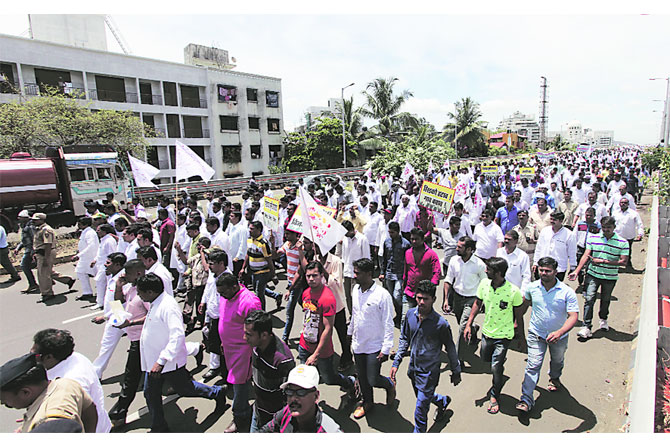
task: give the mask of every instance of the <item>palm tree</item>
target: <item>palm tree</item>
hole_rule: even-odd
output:
[[[552,148],[555,150],[560,151],[565,149],[569,144],[560,134],[557,134],[552,140],[548,142],[547,147],[547,149]]]
[[[445,140],[454,144],[455,139],[458,147],[455,147],[459,156],[486,155],[486,147],[482,130],[485,126],[485,122],[480,120],[482,115],[479,109],[479,104],[471,99],[470,97],[466,97],[455,103],[456,113],[448,112],[449,119],[454,122],[447,123],[443,128],[443,136]]]
[[[349,99],[344,99],[344,118],[346,131],[355,139],[358,139],[362,131],[362,117],[359,108],[354,109],[353,102],[353,96]],[[342,119],[342,107],[339,101],[336,105],[336,118]]]
[[[396,96],[393,91],[393,87],[398,78],[391,78],[386,79],[378,78],[368,84],[366,88],[362,93],[365,95],[366,105],[360,109],[360,113],[366,117],[372,118],[378,121],[379,130],[382,135],[387,136],[400,127],[404,128],[415,126],[416,117],[408,113],[401,113],[400,110],[407,99],[414,95],[408,90],[405,90]]]

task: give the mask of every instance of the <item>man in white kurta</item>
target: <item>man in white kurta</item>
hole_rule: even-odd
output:
[[[99,240],[95,230],[91,226],[93,220],[89,217],[81,217],[78,222],[78,227],[81,231],[78,247],[78,253],[72,259],[73,262],[77,262],[75,269],[76,276],[82,286],[82,295],[81,299],[93,298],[93,291],[90,282],[90,277],[96,275],[96,268],[91,266],[97,255],[99,244]]]

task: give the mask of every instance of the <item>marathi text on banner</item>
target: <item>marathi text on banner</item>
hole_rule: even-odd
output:
[[[450,212],[454,197],[455,190],[451,188],[434,183],[424,181],[422,185],[421,191],[418,202],[421,205],[433,211],[446,215]]]
[[[526,168],[520,168],[519,173],[521,177],[534,177],[535,175],[535,168],[533,167],[530,167]]]
[[[287,227],[288,230],[294,231],[301,234],[304,232],[303,228],[302,211],[301,213],[302,204],[300,204],[295,211]],[[319,206],[320,210],[329,216],[333,218],[337,211],[336,209],[320,205]]]
[[[498,167],[494,165],[488,165],[486,166],[482,166],[481,169],[482,174],[486,176],[494,176],[498,174]]]
[[[279,226],[279,200],[266,196],[264,197],[263,214],[263,221],[264,227],[267,227],[273,230],[277,230]]]

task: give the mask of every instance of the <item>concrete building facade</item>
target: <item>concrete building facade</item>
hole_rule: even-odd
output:
[[[498,129],[504,132],[515,132],[519,135],[526,136],[529,143],[539,144],[540,136],[540,130],[538,122],[535,119],[534,115],[525,115],[518,111],[508,117],[504,117],[498,125]]]
[[[214,168],[218,178],[267,173],[271,164],[277,164],[283,153],[283,127],[281,79],[206,66],[197,66],[79,47],[0,34],[0,71],[5,84],[0,93],[0,103],[18,100],[20,95],[28,99],[44,93],[44,85],[54,86],[94,110],[113,110],[130,111],[155,130],[156,137],[147,139],[150,145],[145,154],[145,160],[161,170],[157,178],[159,183],[172,183],[175,173],[175,143],[177,139],[190,147]]]
[[[560,131],[554,131],[548,132],[548,140],[555,138],[555,136],[559,135],[570,144],[587,144],[593,147],[606,147],[614,145],[614,131],[610,130],[595,130],[591,128],[587,128],[583,127],[582,123],[576,120],[574,120],[561,125]]]

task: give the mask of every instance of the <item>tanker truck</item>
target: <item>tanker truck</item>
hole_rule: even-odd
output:
[[[9,232],[18,230],[17,215],[23,208],[32,213],[41,211],[47,215],[47,223],[55,228],[74,225],[79,217],[85,214],[84,200],[92,200],[102,203],[107,192],[113,192],[122,207],[126,207],[130,199],[130,189],[128,177],[120,165],[117,152],[111,146],[89,145],[46,147],[45,158],[34,158],[29,153],[21,152],[15,153],[8,159],[0,159],[0,223]]]

